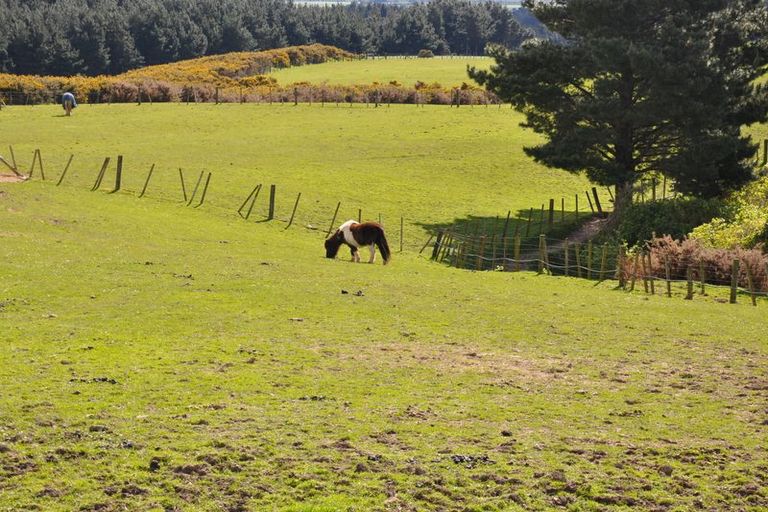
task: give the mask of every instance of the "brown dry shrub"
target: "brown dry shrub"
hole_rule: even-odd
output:
[[[733,261],[739,260],[738,286],[746,289],[750,286],[748,276],[751,271],[755,291],[768,291],[768,255],[764,255],[761,248],[747,249],[740,248],[732,249],[714,249],[705,247],[700,241],[693,239],[676,240],[668,236],[654,238],[647,243],[642,254],[650,256],[650,269],[647,269],[644,276],[642,262],[635,268],[635,259],[632,255],[624,260],[623,273],[629,278],[636,272],[637,279],[652,275],[663,279],[666,275],[666,264],[669,264],[671,280],[687,280],[687,270],[691,268],[694,280],[700,281],[703,269],[706,283],[730,286]]]

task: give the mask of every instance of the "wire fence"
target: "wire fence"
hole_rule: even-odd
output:
[[[529,271],[601,281],[616,280],[621,288],[634,290],[640,286],[649,294],[664,293],[671,297],[673,286],[684,286],[686,298],[693,298],[694,291],[703,294],[710,288],[729,290],[731,303],[741,294],[749,295],[755,305],[757,297],[768,297],[768,257],[757,250],[701,252],[651,245],[629,252],[624,245],[553,237],[543,233],[529,237],[532,218],[518,219],[512,231],[509,212],[506,219],[489,219],[482,226],[492,225],[491,235],[466,233],[472,224],[455,225],[448,229],[441,229],[424,244],[418,243],[415,231],[423,229],[417,224],[406,223],[404,214],[386,217],[391,220],[388,235],[393,251],[419,248],[422,254],[432,243],[430,259],[459,268],[481,271]],[[285,230],[298,225],[327,237],[339,224],[351,218],[361,221],[367,218],[384,223],[382,214],[364,217],[362,208],[341,210],[341,202],[322,208],[319,199],[297,192],[294,199],[284,193],[277,199],[277,185],[259,184],[246,190],[230,181],[227,193],[219,185],[214,201],[209,201],[209,192],[215,181],[213,172],[203,170],[191,176],[179,168],[175,183],[168,174],[159,183],[154,163],[145,176],[132,176],[133,188],[125,187],[124,157],[104,159],[92,183],[81,173],[76,180],[72,165],[74,155],[69,156],[61,172],[46,179],[42,153],[35,149],[28,172],[22,171],[13,148],[9,147],[9,158],[0,157],[0,167],[12,171],[19,181],[38,179],[56,186],[87,186],[94,192],[107,189],[109,193],[129,193],[140,199],[150,195],[152,199],[195,209],[203,207],[228,215],[236,214],[244,221],[274,221],[286,223]],[[569,217],[562,209],[559,217],[567,226]],[[539,215],[539,233],[545,225],[544,215]],[[551,209],[547,218],[555,224],[556,213]],[[578,210],[570,217],[571,221],[579,218]],[[314,206],[301,209],[308,202]],[[279,214],[275,204],[281,204]]]
[[[480,271],[534,271],[540,274],[567,276],[599,281],[612,280],[622,289],[633,291],[640,288],[648,294],[682,295],[687,299],[693,299],[695,294],[705,295],[710,291],[728,294],[730,303],[736,303],[738,295],[747,295],[756,306],[758,297],[768,297],[768,257],[759,250],[711,251],[699,254],[665,252],[654,246],[637,248],[630,252],[625,245],[551,238],[541,234],[536,243],[518,234],[510,238],[478,237],[442,231],[422,248],[422,253],[431,243],[431,259],[458,268]]]
[[[71,188],[116,194],[132,195],[138,199],[174,204],[189,210],[203,209],[246,223],[270,222],[283,224],[285,230],[299,227],[319,234],[323,239],[342,223],[348,219],[377,221],[386,228],[391,250],[396,253],[420,248],[422,228],[404,213],[384,207],[380,208],[371,200],[364,208],[349,201],[344,203],[337,200],[329,203],[328,198],[286,183],[264,183],[244,185],[242,177],[236,177],[229,173],[219,173],[203,169],[160,168],[154,164],[139,169],[121,156],[105,158],[98,163],[92,158],[79,162],[75,155],[44,158],[40,149],[34,150],[31,161],[8,146],[8,153],[0,156],[0,174],[20,182],[37,181],[65,190]]]
[[[350,107],[364,103],[367,107],[379,107],[403,104],[422,106],[433,105],[483,107],[501,109],[506,104],[493,93],[476,87],[445,87],[432,84],[417,84],[409,87],[398,84],[308,84],[241,86],[218,86],[214,84],[184,83],[172,83],[143,79],[139,82],[122,82],[82,91],[66,89],[31,89],[27,90],[11,89],[0,89],[0,107],[60,104],[64,92],[74,92],[80,105],[135,103],[139,105],[156,103],[193,104],[220,104],[227,103],[283,105],[314,104],[321,106]]]

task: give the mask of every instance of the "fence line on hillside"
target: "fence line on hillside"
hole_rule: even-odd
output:
[[[672,298],[674,286],[685,285],[685,299],[692,300],[696,294],[705,295],[708,288],[730,291],[729,302],[735,303],[739,294],[749,296],[755,306],[759,297],[768,297],[768,259],[764,258],[760,261],[744,257],[731,259],[729,267],[693,257],[663,258],[644,249],[631,252],[622,244],[595,244],[590,240],[578,242],[539,235],[537,244],[524,240],[519,233],[510,238],[499,239],[473,236],[441,230],[434,240],[430,259],[458,268],[480,271],[534,271],[540,274],[556,275],[600,281],[617,281],[619,288],[632,292],[641,282],[643,290],[650,294],[660,293]],[[432,240],[422,247],[422,253]]]
[[[664,283],[661,292],[671,297],[673,285],[686,284],[686,299],[693,299],[695,288],[703,295],[708,287],[730,290],[730,302],[735,302],[739,294],[748,295],[756,306],[757,297],[768,297],[768,260],[755,261],[745,257],[732,259],[730,269],[710,261],[681,258],[670,260],[644,250],[628,253],[625,246],[614,244],[595,244],[592,240],[573,241],[548,237],[544,233],[533,239],[524,238],[520,228],[508,237],[506,224],[503,237],[475,235],[455,229],[442,229],[426,243],[408,247],[421,247],[420,255],[433,240],[431,259],[459,268],[476,270],[535,271],[541,274],[570,276],[600,281],[617,280],[620,288],[632,291],[640,281],[646,293],[656,294],[656,283]],[[194,208],[203,206],[214,173],[203,171],[188,181],[179,168],[181,201],[160,197],[153,199]],[[13,149],[9,147],[11,159],[2,158],[2,164],[29,181],[38,175],[43,182],[54,183],[45,177],[45,169],[41,150],[35,149],[28,175],[21,172]],[[239,206],[207,205],[228,214],[236,213],[245,220],[249,219],[263,185],[259,183]],[[275,215],[276,185],[271,184],[269,196],[269,209],[265,220],[285,221],[287,230],[294,224],[302,193],[297,194],[289,217],[282,219]],[[328,236],[336,226],[341,203],[337,201],[328,230],[323,229],[328,221],[312,222],[304,227]],[[116,160],[115,183],[108,193],[113,194],[122,191],[123,157],[119,154]],[[98,172],[91,191],[100,191],[112,158],[106,157]],[[400,215],[399,238],[392,246],[404,251],[404,216]],[[138,198],[144,197],[155,169],[154,163],[150,168],[140,193],[133,193]],[[54,186],[62,185],[75,155],[70,155]],[[363,220],[362,209],[357,208],[357,221]]]
[[[260,183],[256,188],[244,190],[242,197],[246,197],[226,206],[205,201],[214,176],[213,172],[203,170],[190,176],[179,167],[178,172],[178,199],[153,194],[151,198],[156,201],[193,208],[199,208],[205,205],[206,209],[213,209],[227,215],[236,214],[247,222],[253,214],[262,217],[262,221],[271,221],[284,222],[287,230],[296,225],[302,199],[306,202],[306,195],[299,191],[295,198],[286,199],[286,204],[290,202],[290,215],[277,215],[277,184],[270,185],[268,191],[268,202],[261,207],[267,207],[267,213],[262,215],[254,213],[256,202],[262,189],[267,187]],[[123,189],[123,178],[125,173],[122,154],[114,160],[110,157],[104,158],[89,189],[94,192],[106,190],[109,195],[119,192],[132,193],[138,199],[144,198],[151,189],[151,180],[156,171],[156,164],[151,164],[140,190],[133,191]],[[52,177],[50,163],[44,161],[40,149],[34,150],[32,161],[28,171],[22,169],[13,148],[9,146],[9,159],[0,158],[0,164],[13,171],[20,181],[28,181],[39,177],[40,181],[57,186],[71,186],[65,179],[70,170],[74,155],[69,155],[67,162],[62,171],[56,177]],[[324,219],[303,217],[302,223],[305,229],[321,233],[325,239],[342,220],[337,220],[342,202],[337,201],[335,205],[329,205],[328,217]],[[405,213],[392,219],[392,229],[387,232],[393,252],[403,252],[405,248],[418,249],[421,245],[417,242],[405,244]],[[107,172],[115,163],[114,185],[110,187],[104,182]],[[380,212],[369,220],[376,220],[384,226],[384,220]],[[356,217],[359,221],[363,220],[363,208],[358,207]],[[332,224],[326,228],[330,219]]]

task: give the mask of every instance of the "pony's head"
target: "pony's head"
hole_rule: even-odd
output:
[[[343,234],[341,231],[337,231],[336,233],[325,241],[326,257],[331,259],[335,258],[343,241]]]

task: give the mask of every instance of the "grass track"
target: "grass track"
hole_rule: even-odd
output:
[[[457,58],[407,59],[397,58],[331,62],[314,65],[298,66],[274,71],[272,75],[277,79],[279,84],[288,84],[298,82],[341,84],[369,84],[373,82],[386,83],[397,81],[404,85],[411,86],[418,81],[429,83],[436,82],[444,86],[456,86],[465,83],[475,84],[467,75],[467,65],[483,69],[489,68],[493,60],[487,57],[455,57]]]

